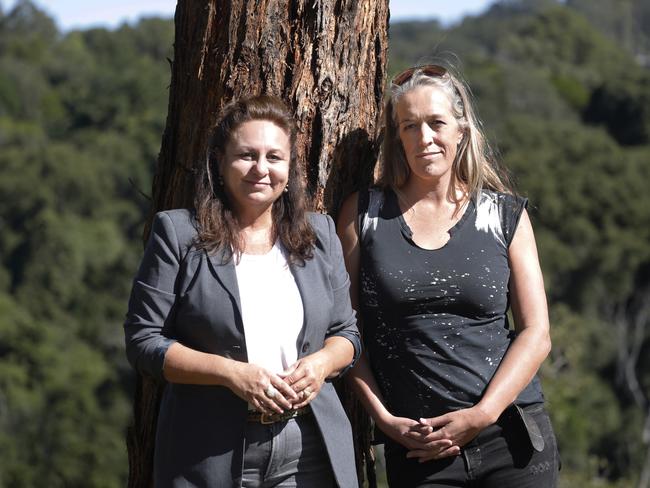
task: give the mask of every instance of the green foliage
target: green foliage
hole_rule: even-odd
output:
[[[622,145],[642,145],[650,142],[650,74],[643,73],[635,77],[618,78],[606,82],[593,91],[588,104],[585,108],[584,115],[585,120],[590,123],[605,125],[614,138]]]
[[[577,314],[564,304],[557,304],[551,311],[553,350],[543,369],[544,386],[555,428],[559,435],[560,450],[564,464],[594,475],[608,463],[608,452],[602,452],[599,447],[605,443],[610,447],[616,443],[617,433],[623,428],[623,418],[619,402],[611,388],[599,375],[616,356],[611,327],[597,319]]]
[[[650,52],[650,4],[644,0],[568,0],[567,5],[584,15],[596,28],[629,52],[636,55],[641,59],[647,59]]]
[[[573,73],[583,81],[589,83],[599,79],[603,74],[616,73],[627,59],[615,46],[611,44],[590,25],[584,18],[568,9],[558,6],[541,11],[509,35],[504,42],[504,47],[512,57],[512,60],[542,66],[547,70],[558,73]],[[608,59],[608,64],[602,63],[602,59]]]
[[[101,29],[60,34],[51,19],[24,0],[0,19],[0,254],[0,466],[0,486],[82,486],[115,487],[125,485],[127,468],[125,431],[130,415],[130,389],[133,375],[124,358],[122,323],[131,280],[141,253],[141,229],[148,202],[139,192],[150,188],[152,170],[159,147],[165,117],[173,27],[171,21],[151,19],[112,32]]]
[[[389,54],[391,61],[390,67],[392,72],[396,73],[412,65],[419,65],[431,63],[431,60],[427,58],[431,55],[432,49],[431,43],[437,43],[437,39],[442,36],[444,31],[437,22],[433,22],[411,21],[391,24],[389,35],[390,41],[389,50]]]
[[[572,109],[578,112],[582,112],[585,108],[589,100],[590,95],[588,89],[575,78],[569,75],[562,75],[558,74],[553,76],[551,80],[557,92],[569,105]]]
[[[44,479],[52,486],[119,486],[124,480],[124,472],[115,473],[115,468],[124,464],[124,447],[121,433],[113,425],[124,425],[128,417],[128,409],[121,394],[104,395],[103,391],[108,388],[117,389],[118,372],[94,346],[79,339],[68,325],[38,319],[6,295],[0,295],[0,342],[2,349],[0,368],[0,384],[3,400],[0,416],[0,446],[4,460],[0,469],[0,478],[5,486],[39,486]]]
[[[529,195],[534,205],[531,212],[535,220],[549,296],[555,300],[562,300],[582,309],[629,296],[635,284],[636,272],[642,264],[650,259],[650,251],[646,244],[649,238],[650,202],[645,187],[650,169],[647,162],[635,152],[629,152],[621,148],[601,130],[585,128],[574,122],[555,121],[549,122],[521,115],[508,120],[504,131],[502,148],[507,166],[515,171],[520,186]]]

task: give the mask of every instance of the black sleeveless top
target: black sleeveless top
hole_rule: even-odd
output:
[[[373,189],[360,197],[361,260],[360,275],[360,304],[363,320],[363,338],[367,357],[391,414],[415,419],[440,415],[450,411],[473,406],[480,400],[514,336],[508,325],[509,279],[508,248],[527,200],[519,197],[483,190],[477,198],[469,202],[462,217],[450,231],[450,240],[441,249],[429,250],[418,247],[411,238],[412,234],[402,215],[394,192]],[[523,406],[544,401],[539,381],[536,376],[515,401]]]

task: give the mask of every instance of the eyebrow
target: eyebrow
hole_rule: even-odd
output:
[[[401,125],[405,123],[412,122],[418,120],[416,117],[408,117],[398,122],[398,125]]]
[[[421,120],[437,119],[441,119],[444,118],[444,115],[436,113],[432,113],[434,114],[428,114],[423,117],[408,117],[398,122],[398,125],[400,125],[407,122],[411,122]]]
[[[239,145],[238,148],[240,150],[258,151],[258,149],[253,146],[243,145]],[[275,150],[280,151],[284,150],[281,147],[277,146],[271,146],[267,148],[267,151],[271,151]]]

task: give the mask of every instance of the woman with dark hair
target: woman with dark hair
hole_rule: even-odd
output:
[[[258,96],[229,103],[213,131],[206,165],[198,175],[194,210],[167,210],[156,215],[145,254],[134,282],[125,325],[127,356],[136,370],[167,381],[159,412],[154,461],[155,486],[243,487],[304,487],[357,486],[350,425],[330,380],[348,369],[361,352],[354,311],[349,300],[349,282],[332,219],[305,211],[303,180],[295,155],[296,128],[290,112],[277,97]]]
[[[441,65],[409,68],[394,78],[385,109],[384,145],[378,187],[351,196],[343,206],[339,222],[339,232],[350,277],[353,302],[363,321],[364,354],[350,374],[351,382],[385,440],[386,468],[390,487],[448,487],[551,488],[557,485],[558,461],[556,443],[536,373],[550,349],[549,324],[544,287],[532,229],[526,210],[527,199],[516,196],[490,153],[465,85]],[[515,324],[511,331],[507,315],[510,304]]]

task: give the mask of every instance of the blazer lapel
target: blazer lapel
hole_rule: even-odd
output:
[[[305,355],[306,351],[303,350],[303,345],[305,341],[305,332],[307,328],[307,323],[308,319],[307,310],[313,310],[311,303],[313,299],[313,294],[309,292],[309,285],[308,266],[309,260],[304,265],[292,264],[289,266],[296,282],[303,304],[303,323],[302,328],[297,339],[297,349],[299,358]]]
[[[215,277],[228,292],[236,305],[240,317],[242,316],[241,311],[241,302],[234,261],[231,259],[224,263],[224,259],[225,249],[220,249],[212,255],[208,254],[208,259],[212,266],[214,275]]]

